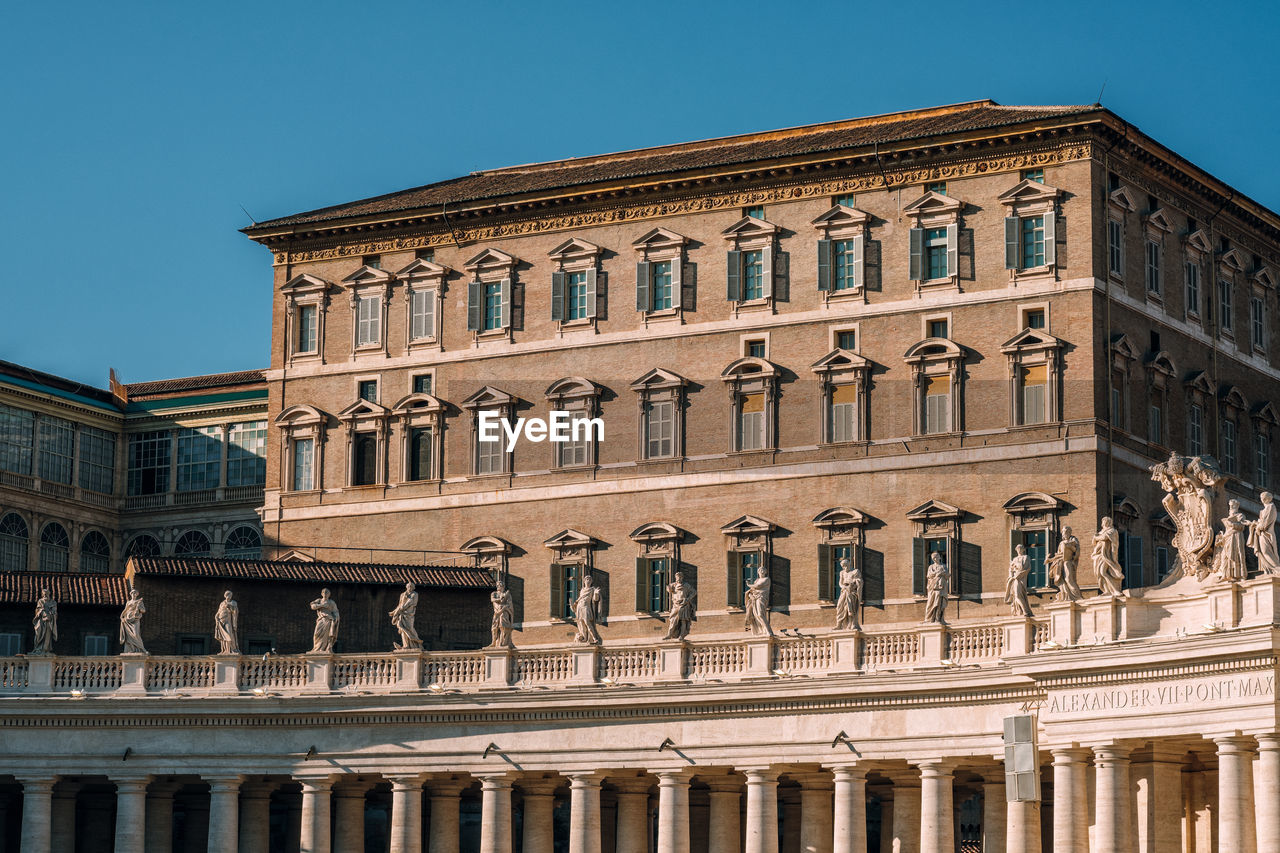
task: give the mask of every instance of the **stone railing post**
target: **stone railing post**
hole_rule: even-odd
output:
[[[131,656],[122,656],[122,674],[121,685],[116,692],[121,695],[146,695],[146,677],[148,658],[144,656]]]
[[[214,681],[213,692],[219,694],[234,694],[239,692],[239,676],[242,659],[238,656],[214,656]]]
[[[1206,621],[1210,624],[1223,628],[1234,628],[1240,624],[1242,613],[1242,597],[1243,593],[1240,582],[1223,582],[1214,585],[1208,589],[1207,602],[1209,613]]]
[[[332,680],[332,655],[308,654],[304,655],[306,662],[306,683],[303,692],[312,693],[326,693],[330,691]]]
[[[1016,618],[1001,625],[1003,636],[1004,655],[1024,655],[1034,651],[1035,623],[1030,618]]]
[[[572,668],[571,681],[575,683],[593,683],[597,680],[598,664],[600,649],[598,645],[593,644],[574,648],[571,653]]]
[[[53,683],[54,659],[50,657],[28,657],[28,680],[26,692],[33,693],[53,693]]]
[[[1081,601],[1063,601],[1046,604],[1044,608],[1049,615],[1049,637],[1051,641],[1062,646],[1072,646],[1078,643],[1080,635],[1081,614],[1083,610],[1083,605]]]
[[[930,623],[921,626],[917,629],[918,633],[920,654],[919,663],[926,666],[933,665],[941,665],[942,661],[947,658],[949,653],[948,632],[948,627],[943,624]]]
[[[1083,600],[1083,608],[1080,632],[1080,639],[1086,641],[1099,637],[1108,642],[1123,639],[1126,634],[1125,611],[1125,596],[1100,596]]]
[[[514,650],[505,648],[489,649],[484,651],[485,669],[484,688],[505,688],[510,686],[513,667]]]
[[[421,650],[407,650],[393,653],[396,663],[396,682],[393,690],[399,692],[412,692],[420,689],[423,669],[423,658]]]
[[[832,640],[833,648],[833,658],[830,672],[837,673],[850,673],[860,671],[862,652],[864,640],[861,630],[842,631],[833,636]]]
[[[664,640],[658,642],[659,659],[658,680],[663,681],[683,680],[685,676],[688,648],[687,642],[680,640]]]
[[[745,641],[746,653],[746,675],[751,676],[769,676],[773,669],[773,653],[776,639],[771,635],[750,637]]]

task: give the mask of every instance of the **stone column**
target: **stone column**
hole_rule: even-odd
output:
[[[504,775],[481,776],[482,794],[481,835],[480,853],[512,853],[512,837],[511,780]]]
[[[781,833],[779,853],[801,853],[801,803],[800,792],[798,788],[780,786],[778,792],[778,809],[781,821]]]
[[[793,774],[793,778],[800,784],[799,835],[799,846],[801,853],[832,853],[834,836],[833,819],[833,786],[832,777],[825,773]]]
[[[616,853],[649,853],[649,791],[651,784],[647,777],[632,777],[612,780],[617,792],[617,808]],[[538,853],[538,851],[531,851],[526,842],[525,853]],[[730,853],[741,853],[736,848]]]
[[[288,797],[286,819],[285,853],[298,853],[301,847],[302,827],[302,798],[301,793],[295,794],[291,793]]]
[[[1002,767],[984,773],[982,831],[983,839],[981,848],[985,851],[1006,851],[1006,829],[1007,811],[1005,778]]]
[[[1170,748],[1158,741],[1153,744],[1150,755],[1132,763],[1132,773],[1135,786],[1135,830],[1138,853],[1162,853],[1166,850],[1182,850],[1182,822],[1184,814],[1182,787],[1182,767],[1185,750]]]
[[[224,778],[214,778],[207,780],[210,786],[209,831],[208,836],[207,853],[237,853],[239,837],[239,800],[240,776]]]
[[[37,779],[23,779],[23,805],[20,853],[51,853],[51,818],[53,777]]]
[[[1259,853],[1270,853],[1274,846],[1280,843],[1280,733],[1257,734],[1258,755],[1254,765],[1254,794],[1257,846]]]
[[[115,853],[143,853],[145,837],[145,818],[148,777],[139,778],[117,780],[116,788]],[[224,853],[211,848],[209,853]]]
[[[570,818],[569,849],[570,853],[601,853],[600,802],[600,778],[594,773],[576,773],[568,773],[570,781]]]
[[[338,851],[363,851],[365,840],[365,810],[368,785],[363,783],[341,785],[335,788],[333,794],[334,824],[334,848]],[[421,835],[420,828],[417,837],[420,843]]]
[[[392,788],[392,802],[389,824],[389,850],[393,853],[422,853],[422,779],[418,776],[390,777]],[[448,835],[451,828],[452,847],[445,843],[441,848],[456,853],[458,833],[456,794],[452,824],[443,813],[438,826],[433,812],[431,826],[431,843],[434,850],[437,834]],[[363,826],[363,814],[360,821]]]
[[[866,771],[853,766],[838,766],[833,768],[834,782],[833,839],[832,853],[865,853],[868,845],[866,819],[867,811],[866,788]]]
[[[746,789],[747,793],[745,853],[778,853],[778,827],[777,772],[769,768],[751,768],[743,771],[746,775]]]
[[[708,812],[708,853],[741,853],[741,781],[735,777],[711,777],[706,780],[709,789]]]
[[[270,783],[248,783],[241,786],[239,809],[239,853],[269,853],[270,831],[270,815],[271,795],[275,786]]]
[[[206,853],[209,827],[209,809],[200,794],[184,796],[183,802],[185,815],[184,849],[182,853]]]
[[[331,792],[333,781],[327,778],[301,780],[302,790],[302,803],[300,853],[331,853]]]
[[[1059,748],[1051,750],[1053,758],[1053,839],[1054,853],[1088,853],[1087,763],[1090,755],[1089,750],[1072,748]],[[1176,800],[1181,803],[1180,795]]]
[[[653,773],[658,777],[659,797],[657,848],[658,853],[689,853],[688,798],[689,780],[683,771],[661,770]]]
[[[1227,853],[1254,853],[1256,840],[1253,816],[1251,781],[1252,739],[1244,737],[1220,737],[1213,739],[1217,747],[1219,783],[1218,796],[1219,815],[1218,849]]]
[[[1008,801],[1006,813],[1006,853],[1041,853],[1041,801]]]
[[[920,853],[920,841],[923,836],[921,815],[922,803],[921,779],[915,770],[890,774],[894,785],[892,827],[893,846],[890,848],[896,853]]]
[[[954,853],[953,771],[950,763],[940,758],[915,762],[921,773],[920,820],[920,853]]]
[[[1130,793],[1130,747],[1117,745],[1094,746],[1095,766],[1095,853],[1130,853],[1132,846],[1130,842],[1131,825],[1130,808],[1132,800]]]
[[[457,779],[432,779],[428,784],[431,800],[431,833],[428,839],[428,848],[431,853],[458,853],[458,820],[460,820],[461,804],[460,796],[467,783]],[[410,853],[420,848],[410,848]],[[393,802],[392,809],[396,808]]]
[[[80,783],[63,781],[58,783],[52,795],[51,812],[50,846],[56,851],[74,851],[76,847],[76,810],[77,796],[81,787]]]
[[[521,779],[519,783],[523,796],[523,816],[522,845],[523,853],[554,853],[554,828],[553,824],[554,794],[557,784],[557,779],[544,777],[534,777],[527,779]]]

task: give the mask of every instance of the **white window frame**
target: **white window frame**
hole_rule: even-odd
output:
[[[513,256],[496,249],[489,248],[481,252],[466,263],[463,267],[473,276],[468,283],[467,309],[470,314],[472,289],[478,289],[480,301],[479,312],[480,328],[471,328],[470,318],[467,323],[475,346],[496,342],[513,342],[515,298],[517,285],[515,269],[519,261]],[[498,284],[501,295],[499,325],[494,329],[485,329],[486,285]]]
[[[284,492],[295,493],[305,493],[323,491],[324,441],[328,416],[312,406],[298,405],[286,409],[274,420],[280,431],[281,444],[280,449],[282,457],[280,490]],[[295,473],[294,442],[303,439],[312,439],[311,467],[312,483],[309,489],[294,489]]]
[[[916,256],[912,249],[919,241],[918,270],[909,270],[917,292],[952,289],[959,292],[960,269],[959,256],[959,237],[960,215],[964,203],[956,198],[929,191],[903,209],[910,222],[908,257]],[[940,228],[945,232],[947,265],[947,276],[931,277],[927,261],[928,231]]]
[[[578,238],[572,238],[559,245],[548,254],[554,265],[552,276],[552,305],[551,320],[556,323],[559,335],[584,330],[597,332],[597,317],[602,307],[602,283],[603,275],[600,269],[600,259],[604,250],[600,246]],[[570,319],[572,279],[576,275],[583,275],[583,316]],[[556,288],[559,288],[560,316],[556,317]]]
[[[744,217],[721,234],[729,246],[726,264],[733,264],[736,257],[737,271],[726,269],[726,278],[731,281],[736,277],[738,287],[737,298],[729,300],[732,314],[736,317],[739,313],[755,311],[775,312],[775,289],[778,270],[777,259],[777,237],[781,229],[767,220],[750,217]],[[761,256],[761,297],[746,299],[745,289],[746,281],[745,266],[748,253],[759,251]]]
[[[869,236],[870,214],[852,207],[838,203],[811,223],[818,233],[818,288],[824,307],[833,302],[850,301],[866,301],[866,249]],[[851,242],[852,261],[850,271],[853,283],[848,287],[837,289],[837,243]],[[825,276],[823,270],[824,262],[826,269]]]
[[[349,290],[352,329],[351,340],[352,361],[364,356],[377,355],[388,357],[388,322],[393,278],[388,272],[368,266],[363,266],[342,281]],[[363,340],[362,335],[366,323],[376,323],[376,340]],[[366,305],[371,316],[365,317]]]
[[[654,228],[632,243],[637,255],[636,270],[636,310],[640,312],[646,326],[651,322],[679,321],[683,316],[687,237],[664,228]],[[671,263],[671,306],[666,308],[654,308],[654,265],[660,263]]]
[[[1058,228],[1057,205],[1062,191],[1041,181],[1023,178],[1015,186],[1001,194],[999,199],[1005,208],[1005,265],[1011,283],[1015,285],[1028,280],[1045,279],[1056,280],[1058,276],[1059,260],[1057,256]],[[1024,265],[1024,221],[1036,217],[1043,217],[1044,263],[1028,266]]]
[[[688,381],[683,377],[670,371],[658,368],[651,370],[635,381],[629,386],[638,394],[639,410],[639,421],[637,458],[643,461],[669,461],[683,458],[684,452],[683,439],[684,391]],[[656,455],[650,454],[649,415],[653,404],[670,404],[672,408],[671,437],[671,450],[670,454]]]
[[[450,272],[449,268],[424,259],[416,259],[396,273],[397,280],[404,282],[405,322],[405,337],[408,351],[427,350],[443,351],[443,336],[441,332],[441,325],[444,317],[445,279]],[[431,327],[426,334],[415,334],[415,301],[431,306]]]

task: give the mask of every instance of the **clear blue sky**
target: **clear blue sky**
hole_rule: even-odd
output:
[[[240,205],[260,220],[427,183],[484,168],[809,123],[989,97],[1006,104],[1094,102],[1105,80],[1103,103],[1157,139],[1273,209],[1280,208],[1280,175],[1274,163],[1280,116],[1274,53],[1280,26],[1276,3],[965,3],[454,3],[314,2],[122,3],[13,3],[6,8],[0,42],[4,126],[0,146],[4,307],[0,312],[0,357],[101,386],[113,365],[127,382],[265,366],[269,357],[270,255],[236,231],[249,222]]]

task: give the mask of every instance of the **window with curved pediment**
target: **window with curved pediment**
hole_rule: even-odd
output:
[[[366,486],[385,483],[386,465],[390,410],[376,402],[360,399],[339,413],[338,420],[344,425],[347,443],[347,483],[351,486]]]
[[[442,455],[443,443],[442,439],[445,404],[429,393],[417,392],[404,397],[392,407],[391,414],[397,426],[400,438],[401,478],[404,482],[415,482],[441,479],[443,475]]]
[[[818,514],[812,522],[820,534],[817,558],[817,580],[818,600],[825,602],[835,602],[839,594],[838,579],[842,561],[846,559],[854,566],[864,569],[865,558],[863,551],[865,539],[865,529],[868,519],[864,513],[850,507],[832,507]]]
[[[322,488],[323,452],[328,416],[314,407],[306,405],[297,405],[284,410],[275,420],[281,432],[284,463],[282,467],[283,487],[288,491],[308,491]]]
[[[549,442],[554,456],[554,466],[558,468],[583,467],[595,466],[597,459],[597,437],[603,425],[599,418],[599,399],[602,389],[594,383],[581,377],[569,377],[553,383],[546,391],[545,395],[552,409],[567,412],[569,417],[568,433],[569,441]]]
[[[923,340],[909,348],[903,359],[912,368],[915,399],[913,407],[913,434],[922,436],[958,432],[962,429],[963,375],[964,352],[953,340],[934,337]]]
[[[776,445],[777,366],[762,358],[746,357],[734,361],[720,374],[731,394],[731,452],[755,451],[773,449]]]
[[[823,408],[822,441],[829,444],[867,441],[868,437],[867,427],[869,411],[868,389],[871,362],[855,352],[837,348],[813,364],[810,369],[819,377],[822,390]]]
[[[472,538],[463,544],[459,550],[470,555],[473,566],[486,571],[495,578],[508,578],[508,559],[513,549],[510,543],[498,537],[485,535]]]

